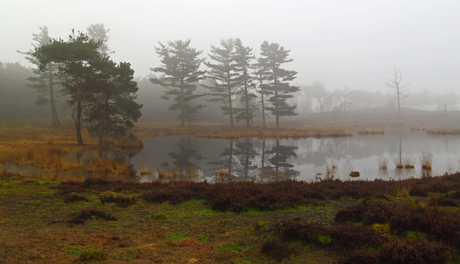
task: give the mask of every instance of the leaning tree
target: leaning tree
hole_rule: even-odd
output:
[[[262,85],[264,90],[272,93],[268,101],[271,102],[272,106],[265,109],[269,110],[276,118],[276,127],[279,127],[279,116],[293,116],[298,114],[294,111],[297,105],[290,105],[286,100],[293,97],[292,93],[299,91],[299,87],[290,85],[289,82],[295,79],[296,71],[281,69],[282,64],[290,62],[294,59],[288,59],[290,50],[288,50],[276,43],[269,43],[266,41],[261,44],[261,55],[259,62],[261,69],[268,70],[269,74],[267,77],[269,84]]]
[[[77,145],[84,145],[81,133],[82,121],[82,111],[87,105],[87,98],[93,91],[94,85],[93,85],[95,73],[99,70],[95,65],[101,61],[102,57],[98,50],[100,43],[93,40],[81,32],[77,35],[71,34],[67,42],[61,39],[53,40],[50,44],[41,46],[36,49],[33,55],[40,63],[40,69],[43,70],[49,63],[53,62],[58,64],[59,73],[65,80],[63,84],[65,93],[69,94],[70,98],[67,102],[72,105],[74,110],[72,116],[76,129]]]
[[[169,41],[167,46],[159,42],[159,47],[155,47],[156,51],[160,58],[162,66],[150,69],[154,72],[161,73],[160,77],[156,77],[148,79],[154,84],[158,84],[167,89],[162,96],[163,100],[173,98],[174,102],[169,109],[173,111],[179,111],[178,119],[180,120],[181,126],[185,126],[185,121],[188,120],[190,127],[191,123],[191,117],[204,105],[194,105],[191,101],[197,98],[204,96],[204,94],[196,94],[195,92],[198,82],[204,78],[205,71],[199,71],[201,63],[205,60],[198,57],[203,52],[194,48],[190,47],[191,40],[181,41],[183,40]]]

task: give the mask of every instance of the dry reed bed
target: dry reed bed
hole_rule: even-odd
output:
[[[437,135],[460,135],[460,129],[452,128],[439,128],[435,129],[429,129],[425,132],[428,134]]]
[[[384,134],[384,130],[382,129],[359,129],[357,132],[357,134],[364,135],[382,135]]]
[[[351,132],[344,128],[314,127],[283,127],[279,128],[273,127],[254,127],[250,128],[244,127],[235,127],[233,128],[225,126],[201,126],[183,127],[148,124],[140,124],[134,130],[135,134],[144,137],[180,136],[195,136],[201,138],[220,138],[235,139],[243,137],[254,137],[277,138],[294,138],[317,137],[341,137],[352,136]]]

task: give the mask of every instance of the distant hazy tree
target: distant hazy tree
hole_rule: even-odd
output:
[[[9,119],[30,118],[43,116],[42,111],[37,111],[34,102],[36,99],[36,94],[31,92],[29,87],[28,89],[25,84],[30,76],[34,76],[32,70],[23,66],[16,62],[17,63],[0,62],[0,119]]]
[[[137,122],[141,114],[140,110],[142,106],[135,101],[138,88],[136,83],[133,79],[134,71],[130,68],[130,64],[125,62],[119,63],[118,65],[108,58],[105,58],[96,64],[98,70],[92,77],[92,92],[86,98],[87,106],[84,110],[84,120],[90,133],[98,136],[100,149],[102,147],[104,135],[111,135],[117,138],[125,137],[130,129],[134,126],[134,122]]]
[[[65,41],[61,39],[57,40],[53,40],[50,44],[41,46],[32,54],[40,63],[40,69],[43,70],[49,63],[53,62],[58,64],[59,72],[66,80],[63,84],[65,92],[70,95],[70,100],[67,102],[74,107],[74,112],[72,116],[76,129],[77,145],[84,145],[81,133],[81,128],[82,110],[88,106],[87,101],[89,95],[94,92],[94,79],[95,73],[99,71],[98,64],[102,59],[101,53],[98,51],[100,43],[93,40],[81,32],[77,35],[73,34],[69,36],[69,40]],[[76,111],[76,117],[73,115]]]
[[[286,100],[293,97],[292,93],[299,91],[298,87],[289,85],[289,82],[295,79],[296,71],[286,70],[280,66],[293,60],[288,58],[290,50],[285,49],[277,43],[269,43],[266,41],[261,44],[261,63],[265,69],[269,69],[270,75],[267,77],[271,84],[267,85],[266,84],[264,89],[273,92],[269,100],[273,106],[267,108],[276,118],[276,127],[279,127],[279,116],[291,116],[298,115],[294,111],[297,105],[289,105]]]
[[[110,50],[108,47],[107,43],[110,38],[107,34],[110,30],[111,29],[105,29],[105,28],[104,24],[99,23],[97,24],[90,24],[89,28],[88,26],[86,34],[92,39],[96,41],[100,41],[101,43],[98,49],[104,58],[105,57],[109,56],[109,55],[114,53],[114,51]]]
[[[63,80],[58,78],[56,74],[58,70],[56,64],[50,61],[41,71],[40,68],[40,63],[34,55],[34,50],[31,50],[27,52],[23,52],[17,51],[22,54],[25,54],[28,61],[37,66],[33,70],[34,76],[29,77],[28,80],[31,83],[26,86],[36,89],[39,94],[36,103],[38,105],[47,105],[49,102],[51,109],[51,113],[53,121],[53,125],[59,125],[59,121],[56,108],[56,99],[55,86],[58,85],[59,87]],[[40,33],[36,34],[32,34],[34,42],[36,43],[32,43],[34,49],[40,48],[41,46],[50,44],[52,40],[48,34],[48,29],[45,25],[40,28]]]
[[[327,91],[325,85],[319,81],[313,81],[311,86],[312,92],[312,97],[317,99],[316,100],[317,112],[322,112],[323,110],[323,98],[327,95]]]
[[[191,40],[181,41],[183,40],[169,41],[167,46],[159,42],[159,47],[155,47],[157,53],[161,59],[162,67],[151,68],[151,70],[163,74],[159,77],[149,78],[152,83],[161,85],[167,89],[162,96],[163,99],[168,99],[174,97],[174,103],[170,106],[170,110],[176,111],[180,111],[178,118],[181,122],[181,126],[185,126],[185,121],[189,119],[189,125],[191,125],[191,115],[204,106],[200,105],[191,105],[192,100],[203,96],[203,94],[193,94],[197,87],[196,83],[204,78],[205,71],[200,71],[199,68],[204,59],[197,57],[203,52],[189,46]]]
[[[236,65],[234,53],[235,51],[234,39],[223,39],[220,43],[221,47],[216,47],[211,44],[211,53],[208,54],[212,61],[203,63],[209,68],[208,77],[212,85],[202,85],[211,91],[210,95],[214,97],[208,101],[210,101],[222,103],[221,108],[224,114],[225,115],[229,115],[230,119],[230,126],[234,127],[234,116],[238,110],[234,108],[233,99],[236,94],[235,88],[239,85],[240,80],[236,71]]]
[[[402,79],[401,69],[398,69],[396,65],[391,73],[392,77],[391,79],[387,79],[387,82],[385,82],[386,86],[395,91],[395,95],[396,93],[398,112],[398,118],[401,119],[401,112],[400,105],[401,99],[405,94],[408,89],[406,87],[411,84],[401,85]]]
[[[253,52],[251,48],[243,46],[241,41],[238,37],[235,41],[235,46],[234,59],[236,63],[236,69],[235,69],[238,74],[238,78],[240,81],[240,86],[241,88],[239,92],[242,95],[240,100],[244,103],[244,107],[236,117],[237,120],[246,120],[246,126],[250,128],[250,122],[253,118],[253,113],[255,110],[252,101],[257,97],[252,91],[254,86],[252,82],[253,78],[250,73],[254,66],[250,63],[254,58]]]

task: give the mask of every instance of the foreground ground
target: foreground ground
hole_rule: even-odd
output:
[[[275,262],[290,263],[459,263],[458,254],[460,247],[460,216],[458,210],[460,195],[460,175],[395,182],[343,182],[333,181],[314,183],[286,181],[266,184],[248,183],[214,184],[188,182],[143,184],[126,182],[111,182],[95,179],[78,182],[65,182],[25,177],[1,171],[0,182],[0,259],[5,263],[271,263]]]

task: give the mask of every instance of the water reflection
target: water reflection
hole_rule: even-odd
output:
[[[370,180],[379,179],[388,180],[437,175],[459,171],[460,149],[460,138],[453,136],[433,136],[422,133],[390,132],[383,135],[357,135],[345,138],[330,138],[280,139],[242,138],[238,140],[210,139],[187,137],[148,138],[144,140],[144,149],[124,149],[114,152],[104,152],[103,156],[132,165],[127,177],[141,181],[166,180],[197,180],[218,181],[241,180],[270,181],[289,178],[299,180],[312,181],[330,178],[346,180]],[[69,153],[67,159],[71,159],[85,166],[97,157],[97,151],[81,149],[76,153]],[[422,152],[430,153],[433,157],[432,170],[422,170],[420,161]],[[96,173],[89,173],[84,170],[78,171],[59,172],[60,175],[69,175],[75,177],[94,177]],[[387,169],[381,169],[379,162],[382,158],[388,161]],[[349,175],[351,171],[360,171],[360,177],[352,179]],[[395,168],[397,164],[412,164],[413,168]],[[140,175],[140,169],[152,172],[152,174]],[[113,177],[102,174],[98,177]],[[23,169],[19,172],[30,174]]]

